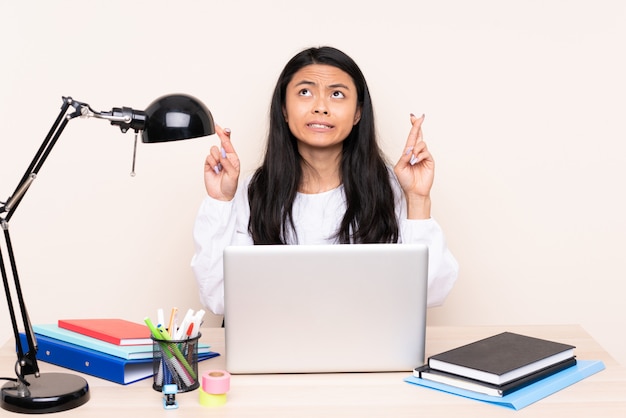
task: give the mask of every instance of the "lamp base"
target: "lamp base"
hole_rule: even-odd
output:
[[[89,400],[90,394],[87,381],[81,377],[75,375],[62,373],[42,373],[39,377],[29,376],[25,379],[31,384],[26,387],[26,393],[14,382],[10,382],[4,385],[1,390],[2,398],[2,408],[13,412],[36,414],[41,413],[50,413],[63,411],[75,408],[84,404]]]

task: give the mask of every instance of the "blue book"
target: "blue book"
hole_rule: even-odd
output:
[[[516,410],[521,409],[544,398],[585,378],[605,369],[604,363],[599,360],[578,360],[577,364],[562,371],[545,378],[537,382],[501,397],[486,395],[480,393],[458,388],[453,386],[412,376],[405,379],[405,382],[442,391],[472,399],[489,403]]]
[[[40,336],[45,336],[108,354],[128,360],[147,359],[153,357],[153,344],[123,346],[114,344],[59,327],[57,324],[40,324],[32,326],[37,338]],[[198,346],[198,353],[202,354],[210,352],[210,346],[201,342]]]
[[[129,360],[118,357],[71,343],[41,335],[36,335],[38,347],[36,359],[104,379],[124,385],[148,378],[153,376],[153,357],[143,359]],[[198,361],[220,356],[215,352],[198,354]],[[20,333],[20,339],[23,345],[27,345],[25,333]]]

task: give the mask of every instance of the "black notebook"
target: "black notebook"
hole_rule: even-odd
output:
[[[416,377],[437,382],[488,395],[502,397],[563,370],[577,364],[575,357],[573,357],[522,377],[502,385],[491,384],[441,371],[432,369],[426,365],[415,369],[413,374]]]
[[[560,362],[574,357],[574,346],[557,342],[522,335],[509,332],[505,332],[429,357],[427,364],[430,368],[481,381],[498,385],[504,384]]]

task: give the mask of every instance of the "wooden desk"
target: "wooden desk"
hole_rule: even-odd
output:
[[[69,417],[107,418],[132,416],[169,417],[360,417],[499,417],[505,416],[526,417],[623,417],[626,412],[626,368],[620,365],[580,327],[567,325],[563,326],[455,327],[429,327],[427,333],[427,356],[506,330],[559,341],[575,345],[578,359],[600,359],[607,365],[605,370],[519,411],[515,411],[408,384],[402,380],[411,373],[374,373],[283,375],[234,375],[231,379],[231,388],[226,406],[203,408],[198,402],[198,391],[175,395],[180,407],[175,410],[164,410],[162,406],[162,394],[152,389],[150,379],[124,386],[86,375],[91,389],[91,399],[85,405],[60,414]],[[0,375],[11,375],[15,359],[13,344],[9,341],[0,350]],[[203,329],[203,340],[211,345],[216,352],[224,353],[224,339],[223,328]],[[224,356],[199,362],[199,371],[224,368]],[[40,361],[41,372],[66,370]]]

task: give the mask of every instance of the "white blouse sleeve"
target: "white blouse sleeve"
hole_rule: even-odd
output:
[[[403,243],[417,243],[427,245],[429,250],[428,279],[428,307],[438,306],[442,304],[455,283],[459,271],[458,263],[447,247],[444,234],[438,223],[433,218],[422,220],[410,220],[405,218],[401,220],[401,239]]]
[[[202,202],[197,215],[193,229],[193,235],[195,251],[191,261],[191,266],[198,285],[201,303],[215,314],[224,314],[223,249],[230,245],[252,245],[252,240],[247,232],[249,209],[247,202],[247,187],[240,187],[234,200],[226,202],[207,197]]]
[[[400,243],[423,244],[428,246],[429,259],[428,264],[428,307],[441,306],[451,290],[457,278],[459,269],[458,262],[448,249],[443,231],[438,223],[433,218],[420,220],[407,219],[406,201],[396,177],[390,168],[390,175],[394,191],[396,206],[396,215],[399,221]]]

